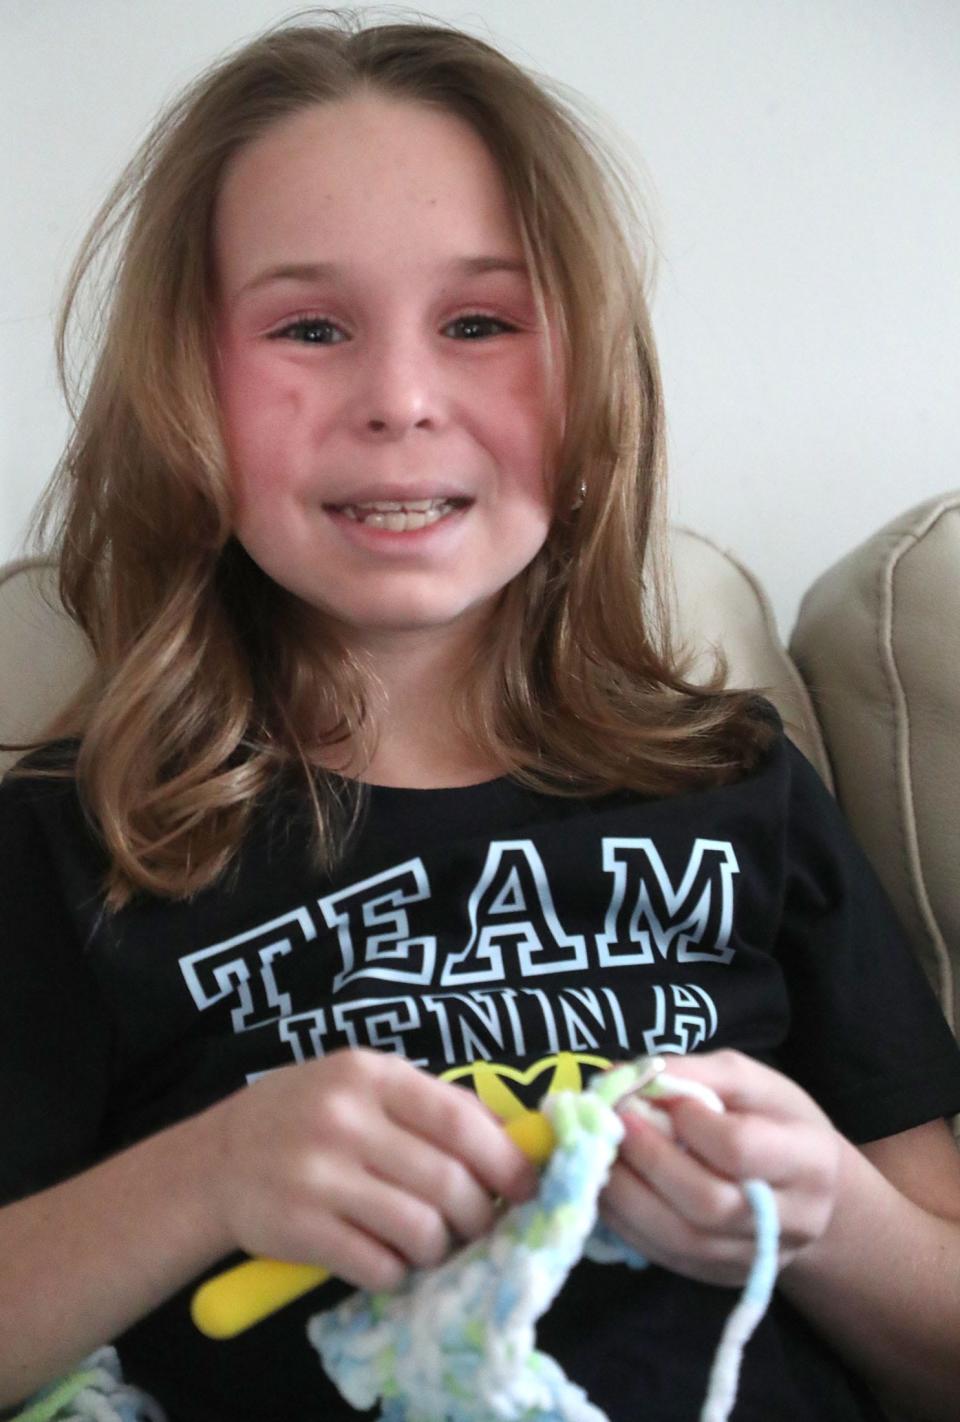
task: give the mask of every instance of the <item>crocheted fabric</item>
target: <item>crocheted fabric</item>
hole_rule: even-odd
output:
[[[114,1349],[107,1347],[99,1350],[85,1361],[77,1371],[36,1396],[29,1405],[14,1418],[12,1422],[166,1422],[166,1415],[156,1402],[142,1392],[123,1383],[119,1361]]]
[[[534,1328],[581,1255],[642,1268],[646,1261],[603,1225],[596,1229],[596,1204],[624,1131],[613,1105],[639,1076],[639,1064],[596,1078],[585,1093],[556,1093],[540,1105],[551,1121],[557,1141],[534,1200],[508,1210],[489,1235],[462,1250],[436,1269],[415,1272],[397,1293],[355,1294],[332,1311],[312,1318],[307,1332],[332,1380],[351,1405],[362,1410],[381,1404],[380,1422],[608,1422],[552,1358],[536,1350]],[[700,1422],[726,1422],[735,1399],[742,1348],[768,1305],[776,1277],[777,1223],[772,1193],[762,1181],[744,1186],[758,1225],[755,1264],[718,1347]]]
[[[603,1416],[552,1359],[534,1349],[534,1323],[549,1306],[580,1254],[595,1221],[597,1196],[605,1180],[624,1129],[616,1114],[592,1093],[558,1093],[543,1103],[558,1140],[534,1199],[507,1212],[489,1234],[435,1269],[416,1272],[396,1294],[356,1294],[335,1309],[310,1320],[308,1333],[328,1373],[350,1405],[366,1410],[382,1399],[382,1422],[484,1422],[523,1418],[525,1422],[605,1422]]]

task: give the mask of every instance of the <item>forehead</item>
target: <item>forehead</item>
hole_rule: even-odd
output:
[[[253,267],[269,263],[366,260],[395,266],[401,259],[428,264],[434,257],[488,253],[521,257],[521,246],[499,169],[482,140],[468,124],[456,116],[419,103],[360,94],[342,101],[310,107],[281,120],[235,155],[226,169],[215,211],[213,239],[218,275],[228,287],[250,278]]]

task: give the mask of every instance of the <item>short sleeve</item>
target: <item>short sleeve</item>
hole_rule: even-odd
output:
[[[110,1076],[111,1026],[91,967],[60,888],[60,876],[37,810],[38,797],[50,797],[50,782],[10,777],[0,787],[0,1083],[0,1117],[4,1138],[0,1156],[0,1204],[30,1194],[81,1170],[95,1161],[106,1110]]]
[[[932,990],[906,940],[883,887],[814,769],[798,752],[793,752],[787,838],[786,890],[779,952],[790,990],[791,1028],[782,1056],[783,1068],[818,1100],[844,1134],[857,1143],[878,1139],[960,1110],[960,1051]]]

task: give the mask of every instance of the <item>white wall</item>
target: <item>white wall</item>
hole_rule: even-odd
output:
[[[654,315],[663,361],[671,436],[674,513],[737,551],[765,582],[786,632],[803,589],[824,567],[878,525],[912,503],[960,483],[960,9],[955,0],[557,0],[480,0],[478,7],[433,0],[428,11],[498,41],[521,62],[572,85],[609,114],[639,150],[653,186],[662,258]],[[298,6],[253,0],[1,0],[0,43],[4,64],[0,125],[0,560],[18,550],[31,507],[57,456],[67,428],[52,369],[52,314],[70,257],[100,198],[160,104],[221,51]]]

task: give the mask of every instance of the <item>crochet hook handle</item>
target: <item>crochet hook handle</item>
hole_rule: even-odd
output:
[[[208,1337],[221,1340],[234,1337],[329,1279],[330,1271],[320,1266],[288,1263],[264,1258],[253,1258],[227,1270],[204,1283],[194,1294],[190,1314],[197,1328]],[[535,1164],[544,1164],[553,1149],[554,1137],[548,1118],[540,1111],[527,1111],[505,1124],[506,1133]]]

